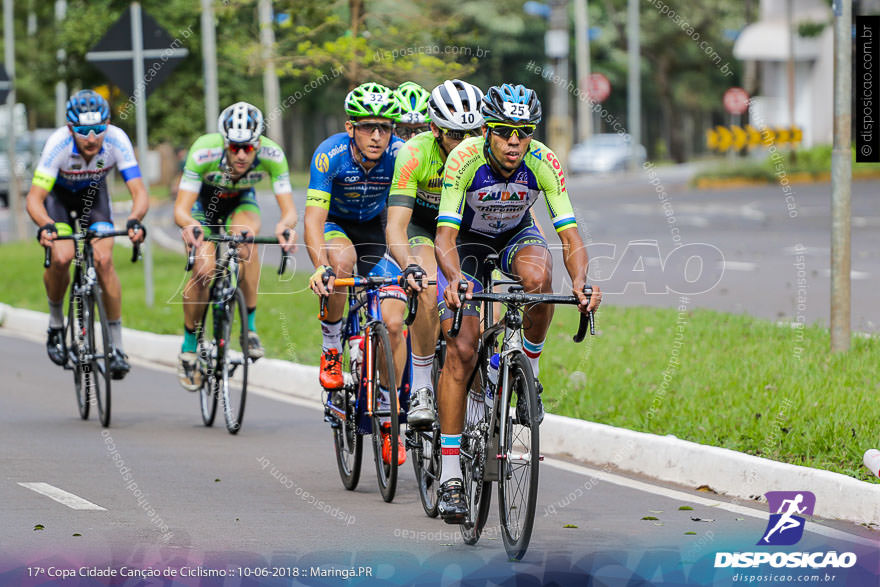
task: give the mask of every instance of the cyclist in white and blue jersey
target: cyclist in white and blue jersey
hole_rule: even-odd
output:
[[[27,211],[38,227],[37,238],[41,244],[52,249],[50,267],[43,273],[50,313],[47,346],[47,351],[54,364],[65,365],[67,355],[63,335],[63,305],[65,293],[70,280],[69,267],[75,253],[74,241],[54,241],[56,235],[72,235],[74,216],[79,218],[82,229],[114,230],[106,177],[115,166],[120,172],[134,201],[126,225],[132,243],[141,242],[147,233],[141,223],[148,210],[149,201],[130,139],[123,130],[109,123],[110,109],[106,99],[91,90],[80,90],[69,99],[66,110],[67,125],[56,130],[47,140],[36,168],[31,187],[27,195]],[[115,351],[110,360],[111,376],[120,380],[131,369],[122,348],[121,303],[121,286],[112,261],[113,238],[94,241],[94,261],[101,285]]]

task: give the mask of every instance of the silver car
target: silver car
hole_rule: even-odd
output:
[[[609,133],[609,134],[596,134],[586,141],[575,145],[569,153],[568,164],[568,171],[574,174],[581,173],[602,173],[626,170],[629,159],[635,154],[639,166],[646,161],[646,151],[643,145],[633,145],[630,135],[624,134]]]

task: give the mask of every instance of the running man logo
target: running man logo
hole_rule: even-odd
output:
[[[770,512],[770,517],[765,533],[757,545],[772,545],[781,546],[794,545],[802,538],[805,525],[805,516],[812,516],[816,500],[814,493],[807,491],[773,491],[765,494],[767,499]]]
[[[322,173],[326,172],[329,168],[329,159],[327,153],[321,153],[316,157],[315,164],[316,168]]]

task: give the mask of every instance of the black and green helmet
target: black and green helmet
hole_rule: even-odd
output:
[[[396,120],[400,111],[400,107],[391,90],[385,86],[374,82],[367,82],[350,91],[345,100],[345,111],[352,118],[369,117],[381,117]]]
[[[423,87],[416,83],[408,81],[399,85],[394,91],[394,95],[399,105],[400,111],[397,121],[401,123],[418,124],[426,124],[431,121],[428,111],[428,101],[431,95]]]

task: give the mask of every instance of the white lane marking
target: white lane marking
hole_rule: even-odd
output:
[[[768,512],[725,502],[705,498],[676,490],[653,485],[580,465],[545,457],[543,463],[570,472],[602,480],[614,484],[680,501],[695,503],[761,519],[768,520]],[[876,542],[859,536],[827,527],[811,521],[806,531],[832,538],[838,539],[869,546],[876,547]]]
[[[79,510],[85,510],[106,511],[106,509],[85,499],[44,482],[18,482],[19,485],[50,498],[72,509]]]
[[[757,264],[752,262],[745,262],[731,261],[725,260],[722,265],[723,269],[727,270],[738,271],[745,271],[749,272],[757,270]]]
[[[861,280],[868,279],[871,275],[870,273],[856,270],[851,270],[851,279],[856,280]],[[826,268],[823,272],[823,275],[830,278],[831,274],[831,270]]]

